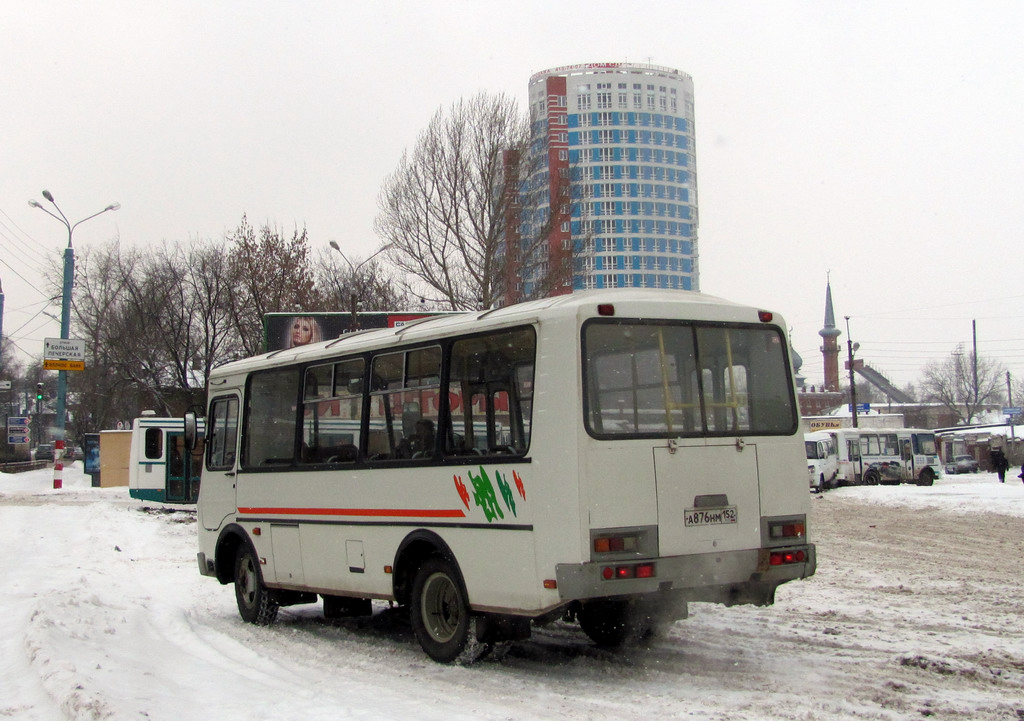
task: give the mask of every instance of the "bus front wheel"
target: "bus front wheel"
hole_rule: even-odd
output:
[[[410,616],[415,635],[424,652],[431,658],[440,663],[460,662],[465,663],[475,660],[481,651],[475,636],[475,625],[471,616],[467,598],[454,565],[443,558],[435,557],[426,560],[417,570],[412,589]]]
[[[922,470],[919,476],[918,485],[923,486],[929,486],[933,485],[934,481],[934,472],[930,468],[926,468]]]
[[[279,606],[272,598],[269,591],[263,583],[256,554],[244,544],[236,557],[235,570],[235,594],[240,615],[246,622],[258,625],[270,625],[276,620]]]

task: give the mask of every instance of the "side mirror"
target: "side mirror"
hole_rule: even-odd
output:
[[[197,418],[194,412],[187,412],[184,416],[184,441],[187,449],[191,451],[195,449],[197,442]]]

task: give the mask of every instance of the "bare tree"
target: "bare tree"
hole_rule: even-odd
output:
[[[242,354],[242,343],[231,322],[232,314],[229,306],[231,282],[230,263],[224,249],[215,242],[205,242],[191,246],[185,256],[186,272],[184,280],[190,290],[192,314],[197,336],[191,349],[192,383],[195,383],[197,373],[201,379],[201,386],[205,391],[211,370],[219,363]]]
[[[228,290],[230,318],[245,355],[255,355],[263,350],[263,317],[266,313],[317,309],[324,301],[316,288],[306,229],[295,230],[290,238],[284,237],[279,229],[264,223],[257,232],[244,215],[238,229],[227,238],[231,245],[230,282]]]
[[[973,352],[965,353],[961,345],[955,350],[945,361],[929,363],[924,369],[921,389],[928,399],[941,403],[955,415],[958,423],[972,423],[981,407],[1002,397],[1001,390],[1005,369],[995,360],[976,356]]]
[[[123,279],[134,275],[142,255],[136,250],[123,251],[116,237],[105,245],[86,247],[78,253],[72,308],[73,335],[86,341],[86,355],[85,370],[69,374],[68,409],[74,421],[73,426],[77,435],[113,427],[117,421],[134,417],[146,401],[141,398],[139,386],[118,370],[128,364],[124,358],[133,351],[129,346],[138,340],[135,324],[126,317],[126,291]],[[55,265],[49,276],[55,279],[60,279],[60,267]]]
[[[412,153],[404,153],[395,171],[385,181],[379,200],[380,212],[375,223],[376,233],[390,245],[389,257],[402,270],[417,277],[452,310],[487,308],[499,300],[504,289],[502,259],[507,206],[513,199],[503,189],[506,184],[506,151],[525,151],[530,133],[527,119],[510,96],[481,93],[470,99],[457,101],[445,112],[439,110],[417,141]]]
[[[177,415],[201,400],[211,368],[237,352],[240,344],[231,323],[226,291],[230,281],[226,253],[214,243],[166,244],[152,251],[122,248],[116,240],[106,245],[88,248],[81,252],[73,306],[74,335],[87,341],[86,370],[71,375],[69,403],[78,433],[110,427],[118,420],[128,420],[147,407],[167,415]]]

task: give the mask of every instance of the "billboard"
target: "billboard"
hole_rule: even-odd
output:
[[[334,339],[354,330],[352,313],[270,313],[264,315],[264,350],[268,352]],[[411,321],[426,317],[450,313],[451,311],[433,312],[359,312],[355,314],[358,329],[383,328],[397,328]]]

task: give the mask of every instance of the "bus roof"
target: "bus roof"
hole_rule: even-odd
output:
[[[599,317],[598,305],[617,304],[616,316],[665,318],[672,317],[723,322],[759,322],[759,309],[703,293],[691,291],[648,289],[605,289],[585,291],[545,298],[493,309],[446,314],[413,320],[400,327],[361,330],[319,343],[279,350],[230,362],[214,369],[211,378],[281,365],[336,357],[341,354],[381,349],[435,337],[474,332],[534,322],[548,317],[572,315]],[[781,317],[775,313],[772,323],[784,327]],[[666,304],[674,305],[674,310],[668,314]]]

